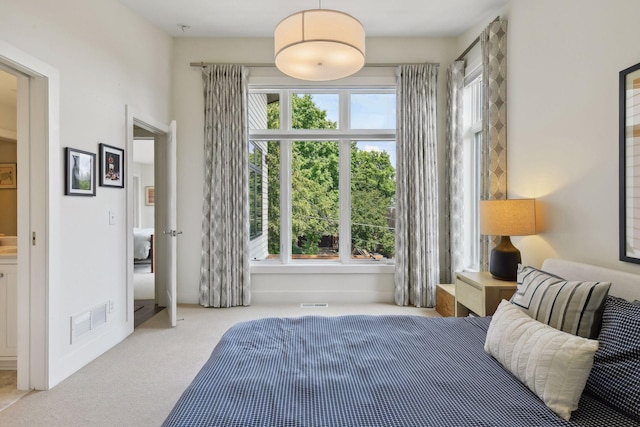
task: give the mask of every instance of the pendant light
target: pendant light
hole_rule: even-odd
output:
[[[361,23],[351,15],[338,11],[318,8],[295,13],[282,20],[277,26],[274,33],[275,55],[275,63],[278,69],[288,75],[302,80],[319,81],[335,80],[349,76],[357,72],[363,67],[365,60],[365,30]]]

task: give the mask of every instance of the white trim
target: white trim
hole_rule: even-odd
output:
[[[351,223],[350,219],[351,213],[351,140],[339,140],[339,154],[340,158],[339,173],[340,178],[339,183],[339,253],[339,258],[341,262],[346,264],[351,262]]]
[[[292,229],[292,207],[290,201],[292,192],[291,173],[292,151],[292,141],[288,140],[283,140],[280,144],[280,183],[281,187],[280,196],[280,212],[285,212],[287,215],[280,217],[281,230],[280,261],[285,264],[291,262],[292,252]]]
[[[3,41],[0,41],[0,62],[18,72],[29,76],[28,108],[31,115],[28,120],[18,119],[17,139],[22,140],[23,136],[29,141],[28,148],[19,149],[19,156],[23,157],[29,152],[29,176],[20,178],[21,183],[45,183],[26,187],[19,195],[18,209],[20,217],[30,218],[30,222],[19,223],[18,248],[18,388],[45,390],[52,385],[50,368],[49,345],[49,318],[50,289],[58,289],[59,279],[60,254],[58,250],[61,240],[59,232],[60,210],[59,198],[49,196],[53,194],[62,194],[62,184],[58,174],[61,162],[59,134],[60,98],[60,82],[58,70]],[[20,116],[24,117],[25,97],[19,103]],[[31,232],[37,234],[37,245],[31,246]],[[18,99],[24,91],[25,84],[19,82]],[[26,197],[20,197],[21,193],[28,193]]]
[[[338,87],[370,87],[393,86],[396,84],[396,75],[397,65],[368,67],[366,65],[360,71],[351,76],[338,80],[326,82],[324,84],[314,81],[305,81],[287,76],[275,67],[267,67],[263,66],[257,67],[247,67],[249,71],[248,83],[251,90],[252,86],[293,87],[325,87],[329,86]]]
[[[373,261],[368,264],[362,264],[354,263],[346,264],[323,262],[320,261],[312,263],[306,262],[293,262],[288,264],[252,261],[250,265],[251,274],[276,274],[280,275],[285,274],[393,274],[395,270],[395,265],[384,261]]]

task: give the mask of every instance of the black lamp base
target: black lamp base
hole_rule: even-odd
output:
[[[520,252],[511,242],[509,236],[501,236],[501,239],[498,245],[491,251],[490,264],[490,272],[493,278],[500,280],[515,281],[517,277],[517,272],[518,264],[521,263],[521,256]]]

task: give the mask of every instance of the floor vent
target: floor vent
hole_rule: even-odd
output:
[[[301,309],[302,308],[328,308],[328,303],[304,303],[300,304]]]
[[[107,320],[107,314],[108,304],[101,304],[88,311],[75,315],[71,317],[71,344],[73,344],[77,339],[102,325],[106,324]]]

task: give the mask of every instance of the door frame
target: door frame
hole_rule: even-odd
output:
[[[156,220],[154,226],[156,235],[155,244],[156,254],[162,254],[166,252],[166,246],[161,238],[162,226],[166,218],[166,213],[163,205],[158,203],[158,188],[163,186],[165,180],[158,177],[158,173],[166,175],[164,156],[157,157],[163,152],[157,147],[164,147],[167,138],[173,128],[171,123],[166,124],[139,111],[131,105],[126,105],[126,142],[127,152],[130,153],[128,158],[132,159],[134,139],[134,127],[139,127],[154,134],[156,158],[154,163],[156,195],[155,214]],[[126,167],[127,171],[127,206],[126,210],[127,232],[127,294],[126,321],[133,331],[134,280],[133,249],[133,230],[134,222],[133,213],[134,209],[133,172],[133,162],[129,160]],[[155,294],[156,302],[161,306],[167,306],[166,290],[167,272],[162,263],[156,263],[155,273]]]
[[[60,222],[60,202],[49,194],[62,194],[61,180],[52,178],[59,171],[57,165],[61,163],[59,132],[60,102],[60,77],[57,69],[3,41],[0,41],[0,64],[18,74],[18,121],[17,125],[18,153],[18,178],[21,183],[18,193],[18,217],[30,219],[18,224],[18,294],[17,313],[18,317],[17,386],[21,390],[47,390],[50,384],[49,349],[49,326],[48,318],[51,288],[55,289],[59,275],[60,255],[50,249],[58,246],[62,240],[57,227],[50,226]],[[44,185],[29,185],[32,183],[44,183]]]

